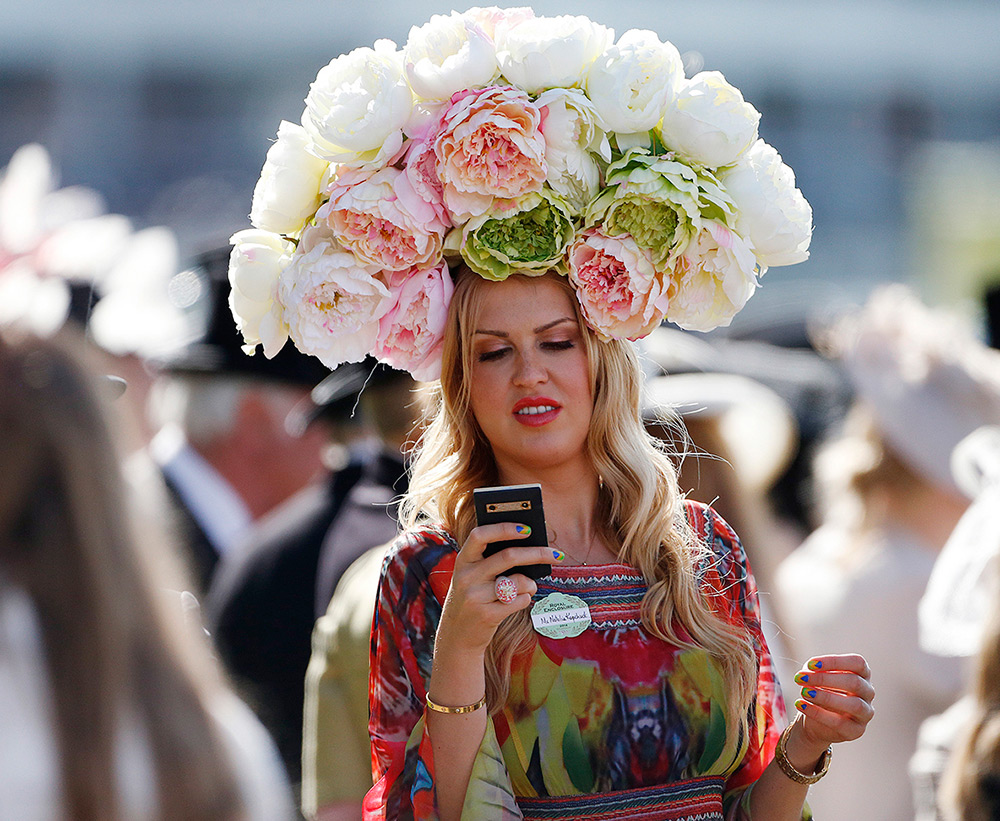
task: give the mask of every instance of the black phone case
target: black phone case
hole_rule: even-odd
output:
[[[547,536],[540,483],[474,489],[473,494],[477,525],[511,522],[526,524],[532,529],[530,535],[522,539],[504,540],[487,544],[484,555],[489,556],[508,547],[548,546]],[[551,573],[551,564],[516,565],[507,573],[521,573],[535,580]]]

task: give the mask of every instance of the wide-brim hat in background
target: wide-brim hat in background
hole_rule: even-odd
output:
[[[970,327],[955,315],[924,305],[905,285],[895,284],[876,289],[864,307],[842,318],[822,333],[818,343],[841,363],[859,398],[871,408],[881,433],[897,454],[925,479],[947,490],[968,495],[955,481],[951,469],[951,454],[961,440],[983,425],[1000,425],[1000,352],[987,347],[975,338]]]
[[[979,651],[987,624],[997,608],[1000,589],[1000,518],[996,515],[1000,506],[1000,427],[990,425],[980,428],[963,438],[952,454],[952,468],[956,484],[974,500],[957,525],[936,560],[919,607],[920,641],[925,650],[943,656],[971,656]]]
[[[370,388],[377,390],[381,387],[404,382],[413,383],[412,378],[407,372],[392,368],[367,356],[361,363],[343,363],[316,385],[307,396],[298,402],[286,418],[286,428],[291,435],[300,436],[316,421],[324,419],[340,422],[348,421],[354,417],[358,401],[363,391]]]
[[[715,419],[726,449],[726,456],[741,482],[759,492],[767,492],[788,467],[797,452],[798,444],[797,424],[790,407],[777,393],[759,382],[741,375],[724,373],[692,372],[651,377],[644,387],[643,418],[648,424],[663,419],[665,412],[677,413],[683,419]]]
[[[243,341],[234,323],[228,300],[230,288],[228,277],[230,247],[226,245],[213,248],[198,255],[189,267],[177,274],[169,284],[169,298],[173,306],[186,317],[188,334],[175,348],[152,359],[154,366],[170,373],[238,376],[312,387],[331,373],[318,359],[302,354],[292,346],[285,346],[275,357],[269,358],[260,353],[248,356],[243,350]]]

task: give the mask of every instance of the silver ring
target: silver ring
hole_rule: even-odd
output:
[[[495,588],[496,599],[503,604],[508,604],[512,602],[517,598],[518,594],[517,583],[512,579],[503,575],[496,577]]]

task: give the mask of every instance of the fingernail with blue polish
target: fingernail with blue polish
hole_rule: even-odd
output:
[[[557,561],[563,561],[566,555],[561,551],[557,549],[552,550],[553,559]]]
[[[805,712],[808,707],[809,707],[809,703],[802,700],[796,700],[794,704],[795,708],[800,711]]]
[[[531,531],[530,527],[526,525],[517,525],[516,528],[517,533],[521,534],[530,535]]]
[[[817,670],[823,668],[823,662],[819,660],[811,660],[808,664],[809,669],[813,670]]]
[[[797,673],[794,679],[796,683],[801,684],[807,683],[809,680],[809,675],[802,673]]]
[[[802,695],[807,698],[814,699],[817,694],[817,690],[815,689],[802,688]]]

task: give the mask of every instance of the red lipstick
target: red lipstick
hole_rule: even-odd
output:
[[[556,418],[561,410],[561,405],[554,400],[547,397],[537,396],[539,397],[528,397],[518,400],[513,407],[512,412],[518,422],[526,426],[537,427],[547,424]]]

